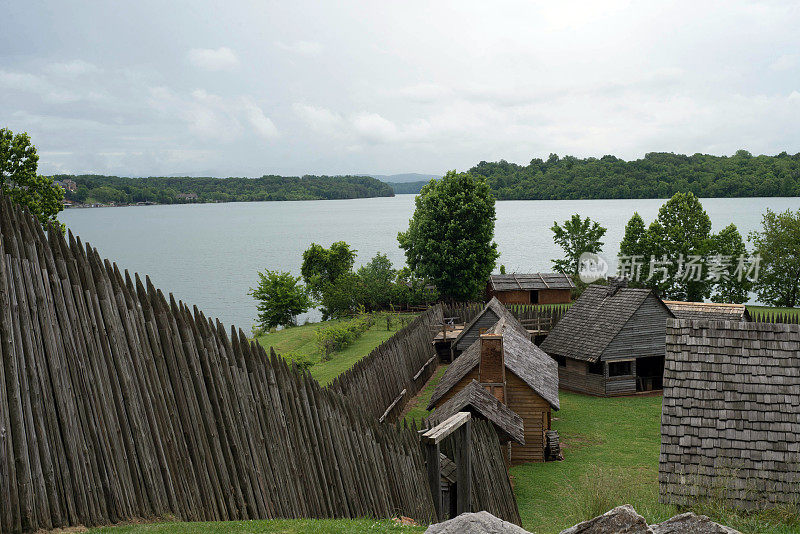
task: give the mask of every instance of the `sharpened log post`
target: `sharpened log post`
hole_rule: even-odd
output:
[[[425,446],[428,479],[433,499],[437,522],[438,521],[444,520],[443,514],[442,503],[441,477],[440,470],[440,448],[438,443],[427,443]]]
[[[471,512],[472,480],[471,433],[471,420],[467,420],[458,430],[455,436],[454,449],[454,460],[456,464],[456,474],[457,494],[456,511],[457,515],[464,513]]]

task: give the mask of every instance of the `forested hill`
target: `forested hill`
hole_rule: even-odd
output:
[[[553,154],[546,160],[534,159],[526,166],[505,162],[481,162],[469,171],[474,174],[485,176],[497,199],[587,199],[610,198],[670,198],[674,193],[690,191],[700,197],[800,196],[800,153],[793,155],[784,153],[774,156],[752,156],[749,152],[741,150],[731,157],[697,154],[690,156],[667,153],[647,153],[643,159],[625,161],[614,156],[580,159],[569,156],[561,158]]]
[[[390,186],[371,177],[361,176],[316,176],[308,175],[301,177],[263,176],[259,178],[162,177],[132,178],[97,175],[53,175],[52,179],[60,181],[71,179],[78,185],[77,191],[66,195],[67,199],[83,203],[88,202],[127,204],[142,202],[152,202],[165,204],[189,202],[269,201],[298,200],[344,199],[394,196]]]

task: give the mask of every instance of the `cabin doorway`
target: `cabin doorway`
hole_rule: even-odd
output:
[[[663,389],[664,356],[650,357],[640,358],[636,360],[636,388],[637,392],[655,391]]]

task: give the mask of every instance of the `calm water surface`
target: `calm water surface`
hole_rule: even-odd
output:
[[[302,253],[312,241],[327,246],[342,239],[358,250],[357,264],[365,263],[377,252],[385,252],[397,267],[404,264],[404,255],[397,245],[396,232],[406,229],[414,208],[414,195],[399,195],[392,198],[322,201],[238,203],[79,209],[66,210],[59,216],[71,231],[98,248],[101,255],[117,262],[121,268],[149,275],[155,285],[190,304],[195,304],[209,316],[240,327],[249,333],[256,314],[254,301],[246,292],[255,283],[257,271],[265,269],[287,270],[299,275]],[[604,253],[609,258],[617,255],[625,224],[637,210],[648,224],[654,219],[664,199],[642,200],[508,201],[497,202],[496,241],[502,254],[497,265],[504,264],[508,271],[527,272],[551,270],[551,259],[560,257],[561,251],[553,242],[550,228],[554,221],[562,222],[575,213],[590,217],[609,229],[605,237]],[[781,211],[800,208],[800,198],[742,198],[738,199],[701,199],[716,231],[733,222],[743,235],[760,227],[761,214],[768,208]]]

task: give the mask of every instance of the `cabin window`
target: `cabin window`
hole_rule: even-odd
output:
[[[621,362],[609,362],[609,376],[613,377],[616,376],[623,376],[632,375],[632,361],[625,361]]]
[[[562,356],[552,356],[552,357],[557,363],[559,367],[566,367],[566,358]]]
[[[604,362],[600,361],[596,361],[598,362],[589,363],[588,368],[588,373],[602,375],[604,374]]]

